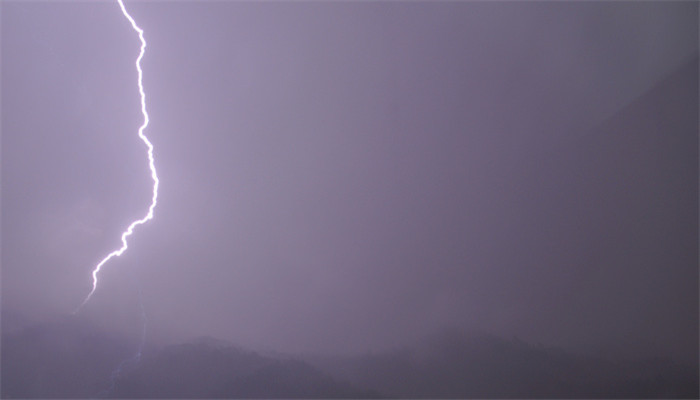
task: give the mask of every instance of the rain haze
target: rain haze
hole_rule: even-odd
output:
[[[352,376],[339,360],[423,346],[446,336],[485,337],[583,356],[630,360],[662,358],[690,370],[690,398],[698,394],[698,2],[665,2],[163,1],[125,2],[148,42],[142,66],[150,123],[145,132],[153,143],[160,188],[154,219],[135,229],[126,252],[103,266],[95,294],[76,315],[71,314],[91,290],[93,266],[117,247],[124,228],[147,212],[152,188],[145,147],[136,134],[142,120],[135,62],[141,43],[115,2],[2,2],[2,330],[3,372],[24,353],[11,351],[32,329],[51,333],[54,326],[79,320],[82,328],[126,339],[121,358],[128,358],[142,329],[141,305],[148,319],[146,341],[154,353],[204,337],[265,354],[289,354],[372,396],[469,397],[472,392],[403,391]],[[3,373],[3,397],[52,397],[47,383],[14,384],[11,372]],[[129,398],[128,375],[114,387],[115,393]],[[686,394],[669,389],[658,396]]]

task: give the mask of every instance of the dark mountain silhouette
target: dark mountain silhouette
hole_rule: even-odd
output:
[[[517,326],[509,333],[518,329],[524,337],[588,352],[614,353],[618,356],[669,354],[694,365],[698,364],[699,309],[698,304],[698,59],[697,55],[597,126],[584,133],[561,132],[562,141],[523,156],[515,168],[509,169],[496,179],[504,195],[488,195],[501,219],[509,222],[493,243],[493,255],[489,260],[494,267],[506,269],[519,278],[494,282],[506,300],[516,304],[522,297],[527,307],[522,313],[530,326]]]
[[[147,347],[138,362],[125,363],[121,373],[112,378],[114,369],[124,361],[133,358],[139,344],[105,332],[86,321],[75,317],[66,317],[50,323],[31,326],[22,330],[2,334],[2,377],[0,393],[2,398],[92,398],[99,397],[132,398],[381,398],[378,393],[360,390],[336,380],[311,365],[292,357],[274,358],[237,348],[225,342],[213,339],[200,339],[193,342],[161,348]]]
[[[113,394],[117,398],[127,397],[150,398],[166,397],[171,398],[356,398],[377,397],[376,393],[360,391],[347,384],[340,383],[311,365],[293,358],[276,359],[209,340],[201,341],[167,347],[149,357],[145,357],[138,366],[117,380]]]
[[[382,353],[353,357],[309,357],[309,362],[352,384],[372,389],[391,397],[406,398],[644,398],[698,398],[697,369],[677,364],[668,359],[654,358],[639,360],[613,360],[573,354],[559,349],[531,345],[517,339],[508,340],[492,335],[469,335],[456,330],[448,330],[431,337],[415,346]]]
[[[17,333],[2,335],[2,398],[9,398],[370,398],[391,397],[414,398],[551,398],[555,397],[650,398],[698,398],[698,369],[660,358],[637,360],[611,360],[574,354],[562,350],[531,345],[516,339],[508,340],[492,335],[469,335],[456,330],[446,330],[410,347],[369,355],[349,357],[315,357],[267,356],[238,348],[222,341],[208,339],[160,348],[148,347],[139,361],[131,364],[111,381],[112,372],[119,363],[133,355],[135,344],[104,332],[89,323],[73,318],[66,318],[53,323],[34,326]]]
[[[622,341],[630,354],[656,353],[661,345],[633,332],[662,332],[665,342],[675,344],[674,355],[697,366],[699,349],[698,264],[698,55],[575,144],[576,150],[557,154],[542,160],[549,163],[545,169],[558,179],[543,184],[555,184],[564,200],[546,203],[547,210],[535,215],[552,222],[547,228],[561,239],[552,238],[551,246],[568,252],[565,242],[580,244],[572,258],[580,262],[579,274],[565,289],[565,297],[558,303],[570,311],[572,321],[566,329],[573,329],[577,326],[596,326],[610,338],[609,343],[601,343],[601,350],[608,352],[618,351]],[[566,314],[556,307],[549,318],[538,322],[546,326],[554,326],[553,321]],[[604,336],[593,331],[593,336]]]

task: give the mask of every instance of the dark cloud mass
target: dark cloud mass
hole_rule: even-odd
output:
[[[151,123],[146,132],[153,142],[161,189],[154,220],[136,230],[126,254],[105,265],[97,291],[80,316],[110,334],[133,339],[140,333],[139,290],[148,316],[148,342],[160,346],[207,335],[263,352],[355,355],[409,346],[448,326],[597,357],[667,357],[698,372],[698,8],[697,2],[183,2],[127,2],[148,43],[143,69]],[[2,301],[3,353],[25,326],[49,322],[72,312],[90,290],[92,266],[118,245],[122,229],[145,213],[151,197],[145,149],[135,133],[141,121],[134,63],[140,43],[114,2],[2,2]],[[330,392],[295,392],[301,395],[411,394],[392,387],[383,391],[347,371],[362,363],[347,360],[304,364],[305,376]],[[342,370],[355,387],[329,380],[317,367]]]

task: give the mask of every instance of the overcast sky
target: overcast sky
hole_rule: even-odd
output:
[[[161,189],[154,219],[131,236],[129,251],[104,267],[96,294],[81,312],[110,328],[131,333],[139,320],[136,291],[142,290],[152,340],[176,340],[199,335],[217,336],[242,345],[287,351],[359,352],[403,343],[449,325],[571,347],[641,349],[679,357],[697,350],[697,169],[697,136],[694,152],[659,156],[657,170],[684,172],[675,186],[643,185],[612,199],[594,182],[585,187],[555,174],[560,165],[574,172],[576,155],[588,166],[591,154],[603,154],[599,177],[632,176],[639,166],[610,150],[579,150],[581,146],[605,149],[606,143],[634,143],[639,134],[641,153],[697,132],[697,91],[672,131],[616,131],[621,110],[641,99],[654,105],[650,91],[698,55],[698,4],[694,2],[259,2],[129,1],[127,5],[149,42],[142,64],[151,123],[146,132],[153,142]],[[2,308],[40,319],[71,313],[89,292],[93,265],[119,245],[119,236],[129,222],[144,215],[151,197],[145,148],[135,134],[141,121],[134,63],[140,42],[115,2],[8,2],[2,3]],[[659,210],[659,222],[634,224],[646,212],[634,211],[620,225],[615,218],[629,210]],[[691,78],[662,94],[683,105],[688,85],[698,80]],[[606,200],[606,207],[576,203],[582,197]],[[626,195],[637,189],[646,195],[627,204]],[[654,117],[661,125],[678,116],[660,113]],[[555,160],[551,177],[539,160]],[[641,230],[647,237],[627,241]],[[681,199],[674,206],[658,199]]]

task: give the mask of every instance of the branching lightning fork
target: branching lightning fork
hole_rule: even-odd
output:
[[[84,300],[75,312],[76,312],[86,304],[96,290],[98,281],[98,275],[103,265],[116,256],[120,256],[127,248],[127,238],[132,234],[135,227],[144,223],[152,219],[157,202],[159,182],[154,162],[153,152],[154,148],[151,142],[143,132],[149,123],[149,117],[146,108],[146,96],[142,82],[143,74],[141,66],[141,61],[145,53],[146,46],[146,42],[144,38],[144,31],[136,23],[132,16],[128,13],[122,0],[117,0],[123,14],[128,20],[133,28],[138,34],[141,43],[140,52],[135,63],[138,74],[138,87],[140,95],[141,109],[143,115],[144,121],[138,130],[138,136],[144,142],[148,149],[147,154],[148,154],[149,166],[154,184],[153,185],[152,200],[147,213],[143,218],[133,221],[121,235],[122,246],[118,249],[110,253],[96,265],[92,272],[93,282],[92,289]]]

